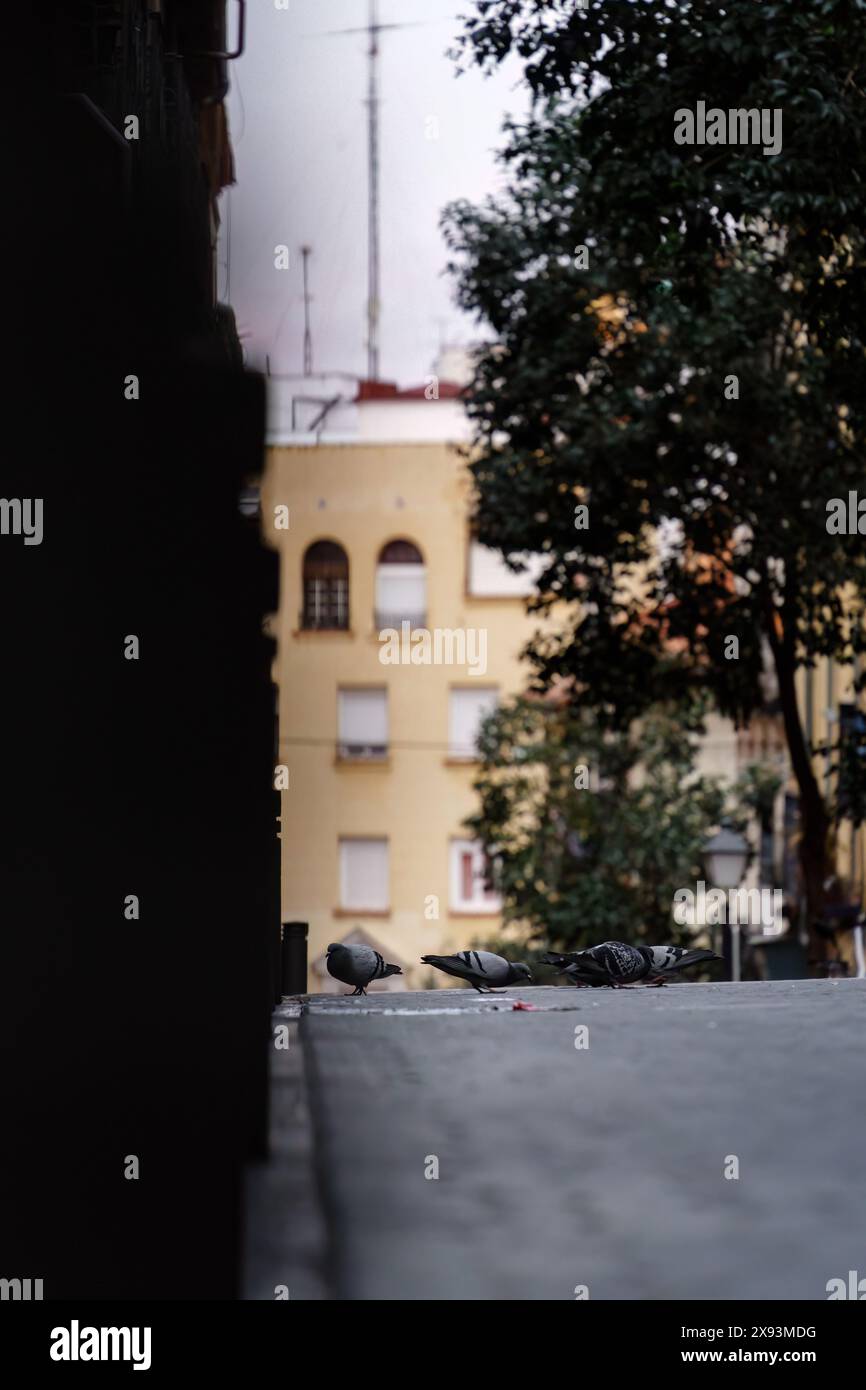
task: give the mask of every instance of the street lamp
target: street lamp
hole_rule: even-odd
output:
[[[728,824],[723,822],[721,829],[704,845],[703,856],[707,871],[714,885],[725,890],[738,887],[744,874],[749,852],[749,846],[745,838]]]
[[[744,836],[724,822],[720,829],[704,846],[703,856],[707,874],[713,886],[726,890],[738,888],[744,874],[749,854],[749,846]],[[736,924],[729,923],[731,946],[731,979],[738,982],[741,976],[740,959],[740,925],[738,920]]]

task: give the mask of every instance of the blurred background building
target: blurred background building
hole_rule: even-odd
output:
[[[813,764],[826,801],[838,808],[834,828],[836,876],[828,886],[830,917],[841,923],[841,929],[835,932],[834,947],[849,974],[866,975],[862,930],[851,930],[866,910],[866,824],[856,824],[855,806],[849,791],[850,784],[862,780],[862,769],[866,754],[866,721],[862,709],[862,696],[855,686],[862,673],[862,659],[844,665],[826,657],[817,659],[814,668],[798,672],[798,690],[806,738],[814,749]],[[793,784],[784,791],[785,819],[791,826],[792,862],[799,830],[797,796]],[[854,769],[857,764],[861,770],[858,776]]]
[[[353,382],[329,377],[271,379],[268,463],[262,498],[264,532],[279,550],[281,603],[275,626],[280,707],[280,762],[289,769],[290,786],[282,791],[282,916],[310,922],[310,990],[340,989],[325,970],[324,951],[331,940],[364,940],[404,968],[405,975],[381,983],[386,988],[420,987],[433,974],[417,962],[420,954],[455,949],[499,929],[499,902],[487,885],[484,858],[461,824],[475,808],[472,784],[478,724],[502,696],[520,690],[527,679],[518,654],[536,624],[523,610],[534,570],[512,573],[498,555],[473,541],[469,519],[469,477],[460,447],[468,438],[468,422],[458,396],[467,370],[466,360],[452,351],[419,388],[400,390],[388,382]],[[464,663],[425,666],[381,663],[381,630],[421,629],[480,634],[480,649],[469,635]],[[290,508],[289,529],[272,526],[275,507]]]

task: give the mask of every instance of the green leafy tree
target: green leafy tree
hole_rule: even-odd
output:
[[[740,721],[777,698],[801,800],[803,877],[813,918],[819,912],[832,818],[813,771],[797,701],[796,671],[822,654],[847,662],[864,649],[866,552],[861,535],[829,530],[828,503],[864,488],[863,415],[866,405],[866,198],[862,154],[866,146],[866,0],[816,0],[721,7],[713,0],[591,0],[586,11],[565,1],[496,0],[476,5],[460,46],[461,59],[488,68],[517,53],[536,99],[526,124],[506,128],[506,192],[478,206],[460,201],[445,213],[460,302],[491,329],[493,341],[478,361],[469,401],[475,431],[478,538],[509,556],[531,550],[547,557],[538,604],[569,616],[529,649],[538,690],[570,677],[574,701],[609,727],[624,728],[653,703],[708,689],[720,710]],[[766,157],[758,145],[677,145],[674,113],[701,100],[710,108],[781,110],[783,151]]]
[[[505,924],[520,923],[530,947],[574,949],[608,938],[655,943],[690,940],[691,930],[673,923],[673,894],[701,877],[701,850],[723,810],[724,794],[718,783],[695,773],[695,748],[703,727],[698,702],[689,709],[652,707],[633,729],[616,732],[602,729],[589,712],[570,703],[520,698],[503,705],[484,723],[479,746],[482,765],[474,785],[480,797],[480,811],[466,823],[496,861],[495,882],[503,898]]]

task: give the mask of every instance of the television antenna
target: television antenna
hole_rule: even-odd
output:
[[[326,31],[329,36],[356,34],[366,34],[368,39],[368,72],[366,105],[368,110],[367,127],[368,174],[367,297],[366,313],[367,333],[367,378],[372,381],[379,380],[380,266],[380,250],[379,223],[380,213],[379,184],[380,180],[379,95],[379,37],[384,31],[424,26],[441,21],[431,20],[380,23],[378,16],[378,0],[368,0],[368,21],[366,26]]]

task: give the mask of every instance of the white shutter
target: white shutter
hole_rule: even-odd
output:
[[[345,909],[380,911],[389,908],[389,882],[388,843],[386,839],[342,839],[339,846],[340,870],[340,891],[341,907]]]
[[[388,743],[388,721],[387,692],[384,687],[372,689],[342,689],[338,691],[338,735],[341,752],[347,756],[362,753],[366,750],[386,751]]]
[[[376,608],[378,613],[400,619],[418,620],[424,618],[426,613],[426,567],[417,563],[389,564],[378,565],[376,576]]]
[[[527,564],[527,569],[520,573],[513,573],[506,565],[501,552],[487,547],[473,540],[469,546],[468,569],[468,593],[478,597],[518,597],[531,595],[535,592],[537,579],[545,565],[545,557],[539,554],[525,553],[516,554],[513,558]]]
[[[474,688],[452,688],[449,693],[449,750],[452,757],[472,757],[476,754],[478,732],[483,718],[496,707],[498,694],[497,687],[478,687]]]

